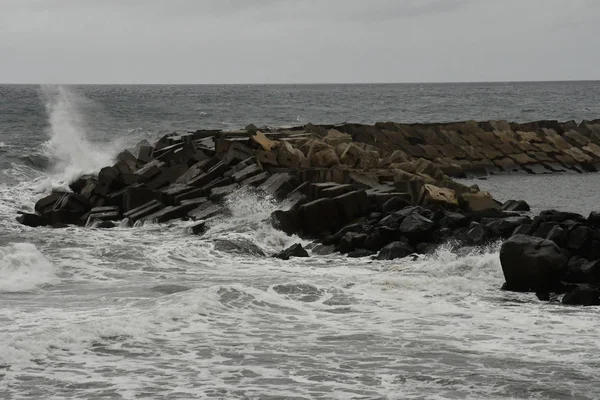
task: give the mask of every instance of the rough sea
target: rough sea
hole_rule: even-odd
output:
[[[276,202],[240,191],[229,201],[233,216],[215,221],[203,238],[189,235],[184,222],[107,230],[73,227],[61,229],[23,227],[14,220],[19,210],[31,210],[37,198],[84,172],[92,172],[109,163],[117,152],[143,139],[154,140],[164,133],[209,128],[241,128],[248,124],[280,126],[319,123],[395,121],[422,122],[498,119],[515,121],[589,119],[600,118],[600,82],[470,84],[206,86],[0,86],[0,399],[591,399],[600,399],[600,310],[537,301],[536,295],[501,292],[503,280],[497,244],[484,248],[456,249],[444,247],[432,256],[383,262],[332,256],[283,261],[257,255],[257,246],[268,255],[302,240],[277,232],[265,220],[277,206]],[[526,199],[535,211],[550,208],[586,213],[600,209],[600,174],[494,176],[474,182],[500,200]]]

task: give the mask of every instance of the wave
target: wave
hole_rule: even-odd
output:
[[[8,245],[0,248],[0,275],[2,278],[0,281],[0,292],[25,292],[33,290],[44,285],[56,283],[58,279],[54,265],[31,243],[12,243]]]
[[[45,155],[52,161],[52,177],[63,183],[67,183],[83,174],[96,172],[103,167],[111,164],[119,149],[120,143],[99,144],[90,141],[84,114],[79,105],[91,102],[90,100],[78,94],[71,89],[63,86],[45,85],[42,88],[42,94],[45,101],[45,106],[48,117],[49,127],[47,131],[49,138],[43,145]]]

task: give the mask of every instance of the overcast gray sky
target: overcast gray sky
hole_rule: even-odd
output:
[[[300,83],[323,82],[419,82],[600,79],[600,0],[0,0],[0,82],[9,83]]]

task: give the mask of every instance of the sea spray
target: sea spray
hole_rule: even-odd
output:
[[[6,246],[0,247],[0,275],[2,278],[0,281],[0,292],[21,292],[30,291],[42,285],[55,283],[59,280],[55,274],[55,268],[51,262],[31,243],[13,243]]]
[[[90,100],[78,94],[72,89],[64,86],[44,85],[42,89],[42,93],[48,118],[48,125],[47,133],[50,138],[44,145],[46,155],[53,161],[53,167],[51,173],[54,179],[63,184],[69,182],[83,174],[96,172],[103,167],[111,164],[121,143],[100,144],[91,142],[86,127],[85,116],[81,109],[80,105]]]

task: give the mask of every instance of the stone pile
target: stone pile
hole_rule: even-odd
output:
[[[578,214],[550,210],[541,213],[528,223],[523,225],[501,247],[500,258],[506,282],[503,289],[521,292],[537,292],[539,299],[550,300],[552,294],[566,293],[561,302],[567,304],[590,305],[600,305],[600,213],[593,212],[586,218]]]

